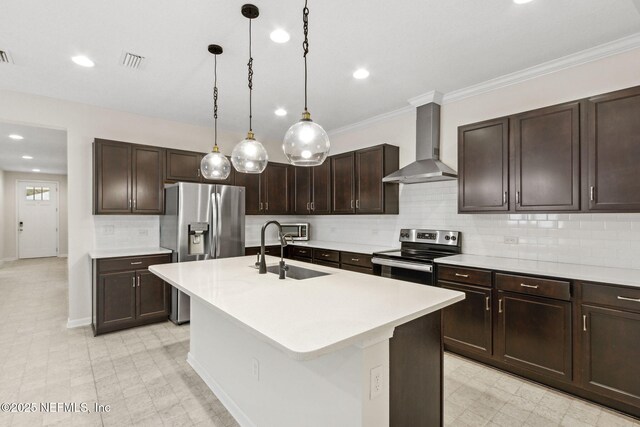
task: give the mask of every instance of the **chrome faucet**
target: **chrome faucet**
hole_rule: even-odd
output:
[[[284,249],[287,245],[287,234],[283,234],[281,225],[278,221],[272,220],[267,222],[262,226],[261,233],[261,239],[260,258],[258,263],[259,267],[259,274],[266,274],[267,270],[265,258],[265,231],[267,227],[271,224],[277,225],[279,231],[278,235],[280,240],[281,248],[281,259],[279,263],[279,279],[285,279],[285,273],[288,269],[288,265],[287,267],[284,260]]]

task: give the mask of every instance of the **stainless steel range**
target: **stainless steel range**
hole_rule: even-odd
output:
[[[457,231],[418,229],[401,229],[400,234],[401,249],[374,253],[372,260],[374,267],[374,274],[385,277],[428,285],[435,285],[434,274],[434,258],[453,255],[461,253],[461,233]]]

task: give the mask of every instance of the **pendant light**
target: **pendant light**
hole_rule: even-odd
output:
[[[285,155],[288,159],[290,163],[296,166],[317,166],[322,164],[328,155],[330,150],[330,143],[328,135],[320,125],[312,121],[307,106],[307,54],[309,53],[308,30],[308,20],[309,10],[307,6],[307,0],[305,0],[305,5],[303,9],[303,22],[304,40],[303,44],[305,73],[304,78],[305,105],[301,120],[290,127],[285,135],[282,147]]]
[[[244,4],[241,10],[243,16],[249,19],[249,52],[248,73],[249,101],[249,130],[246,138],[238,143],[234,148],[232,154],[232,161],[233,165],[238,172],[247,173],[262,173],[268,164],[268,154],[264,147],[260,142],[256,140],[252,128],[252,116],[253,64],[251,38],[252,34],[251,21],[259,16],[259,10],[255,5],[249,4]]]
[[[223,53],[222,47],[218,45],[213,44],[208,46],[208,51],[214,55],[214,87],[213,91],[214,109],[214,145],[212,152],[203,157],[200,167],[203,177],[210,180],[223,180],[229,177],[231,169],[230,163],[226,156],[220,152],[217,143],[218,94],[217,79],[217,56]]]

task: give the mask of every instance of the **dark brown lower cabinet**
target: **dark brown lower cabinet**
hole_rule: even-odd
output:
[[[444,343],[451,347],[459,348],[489,356],[492,354],[492,328],[491,289],[477,286],[440,281],[439,284],[442,288],[465,292],[465,299],[444,309],[443,314]]]
[[[568,381],[572,380],[571,307],[571,302],[498,291],[498,311],[496,345],[496,354],[503,362],[551,377]]]
[[[168,254],[159,256],[111,258],[94,260],[93,312],[92,325],[95,335],[119,330],[141,325],[167,320],[170,309],[170,286],[159,278],[148,271],[147,266],[153,264],[171,263],[171,256]]]
[[[340,264],[336,262],[324,261],[325,260],[315,259],[313,260],[313,264],[316,264],[328,267],[339,268],[340,268]]]
[[[582,362],[581,371],[583,387],[594,392],[629,404],[640,409],[640,366],[638,362],[640,358],[640,313],[589,305],[581,305],[582,322],[580,338],[581,342]]]

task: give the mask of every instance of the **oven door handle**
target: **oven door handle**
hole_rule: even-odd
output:
[[[397,261],[384,258],[373,257],[371,261],[372,263],[381,265],[385,266],[403,268],[411,270],[427,272],[431,273],[433,270],[433,265],[413,263],[402,261]]]

